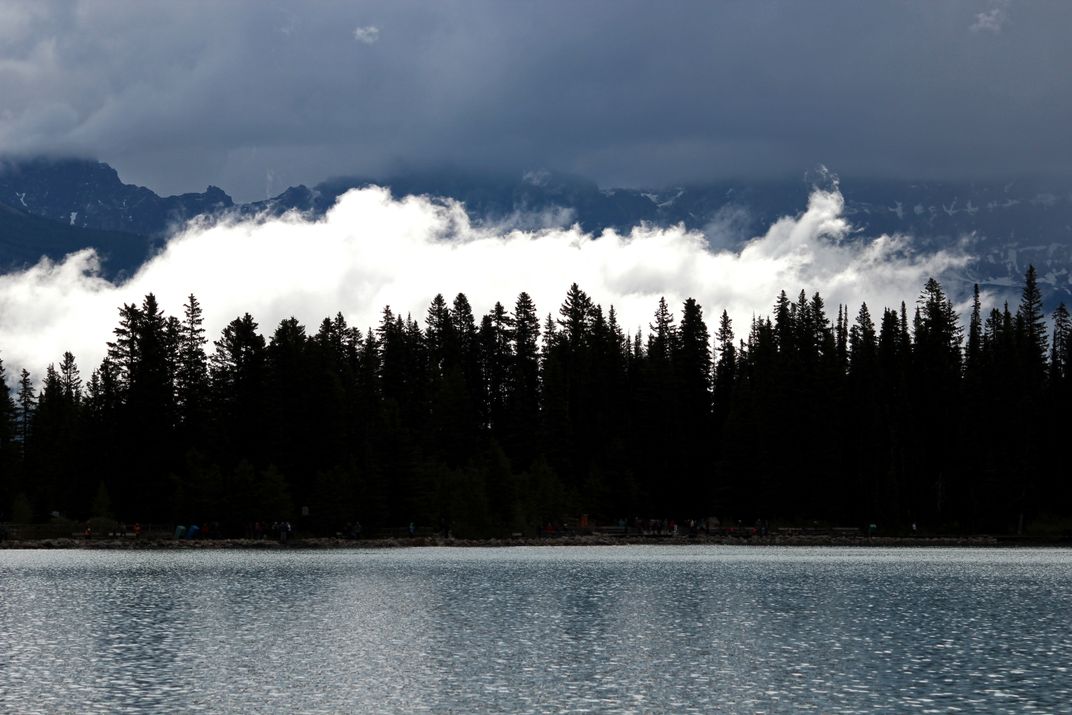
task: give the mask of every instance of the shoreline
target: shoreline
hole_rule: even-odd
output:
[[[96,539],[64,538],[25,540],[7,540],[0,542],[0,550],[31,549],[130,550],[203,550],[207,549],[304,551],[315,550],[419,548],[426,547],[496,548],[541,546],[550,547],[648,545],[675,546],[834,547],[905,548],[941,547],[948,548],[1039,547],[1069,548],[1072,543],[1068,538],[976,535],[972,536],[888,537],[800,535],[739,538],[722,536],[688,536],[666,537],[582,535],[547,538],[466,539],[431,537],[348,539],[331,537],[295,538],[285,544],[266,539],[172,539],[100,538]]]

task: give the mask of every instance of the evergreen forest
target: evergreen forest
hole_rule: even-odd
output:
[[[646,331],[631,333],[574,283],[554,312],[542,316],[527,293],[477,318],[464,294],[434,297],[424,316],[399,315],[385,307],[378,325],[365,331],[347,324],[341,313],[311,329],[290,317],[266,332],[249,313],[235,317],[214,341],[205,333],[198,298],[189,295],[181,317],[164,315],[154,295],[121,307],[105,360],[87,375],[68,351],[38,379],[26,371],[7,376],[0,361],[0,522],[107,517],[129,522],[214,524],[219,533],[244,536],[255,522],[290,520],[306,534],[338,534],[359,521],[370,536],[412,523],[474,537],[535,533],[543,524],[573,522],[583,513],[595,524],[638,518],[719,519],[724,523],[823,524],[901,531],[912,526],[941,533],[1007,533],[1072,524],[1072,483],[1064,441],[1071,433],[1072,321],[1064,304],[1047,316],[1033,267],[1027,271],[1019,305],[983,310],[977,285],[967,327],[937,280],[928,280],[915,301],[890,307],[828,308],[819,294],[777,295],[770,314],[735,327],[725,311],[710,324],[693,298],[677,308],[660,299]]]

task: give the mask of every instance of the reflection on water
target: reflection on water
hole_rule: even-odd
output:
[[[565,711],[780,712],[1072,712],[1072,553],[1059,550],[912,550],[739,548],[708,546],[285,552],[194,552],[0,551],[0,712],[256,711],[261,712]]]

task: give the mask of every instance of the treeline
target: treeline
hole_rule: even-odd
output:
[[[695,299],[685,300],[679,318],[662,299],[644,336],[623,331],[613,308],[605,311],[574,283],[555,314],[541,318],[527,293],[477,319],[463,293],[450,302],[436,295],[422,321],[384,309],[378,327],[362,332],[336,314],[310,332],[294,318],[283,320],[266,340],[251,314],[236,317],[209,346],[198,300],[190,295],[181,318],[164,315],[153,295],[121,309],[106,359],[85,379],[70,352],[47,368],[39,393],[29,372],[16,377],[14,391],[0,378],[0,507],[6,520],[44,520],[55,512],[71,518],[112,517],[131,522],[218,524],[222,532],[241,533],[256,521],[291,520],[307,532],[334,533],[359,520],[367,533],[412,523],[474,536],[527,532],[583,514],[605,523],[636,517],[802,522],[980,532],[1059,524],[1072,516],[1067,450],[1072,323],[1063,304],[1054,314],[1051,340],[1033,267],[1018,307],[982,311],[978,291],[966,331],[938,282],[928,281],[914,306],[851,311],[839,305],[833,322],[820,295],[778,296],[769,317],[756,317],[739,340],[725,311],[712,334]]]

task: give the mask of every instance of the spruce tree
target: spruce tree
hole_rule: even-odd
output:
[[[883,506],[883,481],[888,475],[886,442],[885,438],[889,431],[884,423],[888,408],[884,410],[883,399],[888,396],[882,390],[879,340],[867,304],[861,303],[855,322],[849,330],[848,403],[845,425],[846,446],[842,454],[844,465],[841,470],[843,476],[835,497],[838,512],[852,515],[858,520],[866,519],[868,524],[878,520]],[[885,331],[889,342],[892,312],[887,310],[884,315]]]
[[[139,359],[137,334],[142,320],[141,310],[134,304],[125,304],[119,308],[120,320],[119,324],[113,331],[115,339],[107,343],[108,351],[107,356],[116,369],[117,383],[125,398],[134,372]]]
[[[71,352],[67,351],[63,355],[59,371],[59,378],[64,397],[67,402],[74,406],[80,404],[82,397],[82,380],[74,357]]]
[[[397,403],[404,397],[406,383],[404,349],[404,339],[395,315],[388,305],[382,311],[380,323],[376,330],[380,367],[379,373],[381,388],[384,397]]]
[[[910,360],[912,352],[912,339],[907,314],[906,303],[902,300],[900,308],[900,316],[898,336],[897,351],[900,360],[904,365]]]
[[[777,347],[778,351],[784,354],[792,354],[795,350],[795,313],[785,291],[782,290],[776,300],[774,307],[774,328]]]
[[[1020,476],[1020,523],[1048,507],[1053,498],[1062,490],[1054,475],[1043,467],[1044,437],[1048,428],[1045,390],[1047,361],[1049,346],[1041,293],[1038,286],[1035,268],[1032,264],[1027,270],[1021,299],[1014,321],[1019,372],[1019,392],[1014,409],[1017,416],[1017,429],[1013,439],[1015,454],[1013,468]]]
[[[457,357],[458,347],[454,332],[454,324],[451,319],[450,310],[442,294],[436,294],[428,309],[425,321],[425,340],[432,370],[439,376],[451,364],[455,362]]]
[[[513,356],[507,387],[507,408],[509,416],[508,436],[505,447],[511,462],[521,469],[526,469],[536,457],[539,439],[540,395],[540,357],[539,342],[541,333],[538,314],[531,298],[526,292],[521,292],[515,302],[512,318],[512,350]]]
[[[32,420],[31,436],[26,446],[26,462],[34,478],[28,485],[32,500],[43,513],[58,511],[70,516],[85,511],[89,501],[88,489],[78,483],[83,474],[85,457],[82,453],[78,405],[72,393],[69,397],[62,379],[54,364],[49,364],[47,368]]]
[[[485,401],[484,386],[482,382],[479,361],[478,330],[471,306],[464,293],[457,293],[449,313],[458,345],[458,367],[461,378],[469,420],[476,420],[479,412],[479,405]],[[472,422],[471,427],[476,428],[476,423]]]
[[[29,372],[24,367],[21,371],[18,383],[16,402],[16,439],[24,448],[30,437],[34,412],[36,408],[37,400],[34,386]]]
[[[557,323],[561,330],[562,336],[572,350],[576,350],[589,338],[589,329],[592,321],[593,303],[586,293],[580,289],[577,283],[572,283],[568,291],[566,297],[559,309],[559,318]]]
[[[194,294],[190,294],[183,308],[184,316],[178,331],[177,364],[175,376],[175,397],[179,421],[187,441],[195,441],[200,438],[207,415],[207,402],[209,394],[208,361],[205,349],[207,341],[203,324],[203,313],[201,305]]]
[[[649,333],[647,347],[647,353],[649,360],[663,370],[668,370],[673,355],[676,351],[678,339],[677,329],[674,325],[674,318],[668,306],[665,297],[661,297],[652,321],[649,325]]]
[[[837,359],[840,372],[844,373],[848,368],[849,334],[850,330],[849,325],[848,305],[844,306],[839,303],[837,325],[835,331],[835,340]]]
[[[266,348],[264,402],[269,431],[272,436],[265,457],[286,476],[305,477],[334,465],[334,459],[341,455],[329,453],[340,440],[340,395],[336,385],[337,355],[338,346],[332,320],[325,318],[314,341],[310,341],[303,326],[294,316],[280,321]]]
[[[1065,304],[1061,302],[1053,313],[1054,329],[1052,340],[1050,363],[1050,373],[1051,383],[1056,386],[1067,385],[1072,367],[1072,318]]]
[[[973,293],[972,310],[969,322],[969,331],[965,359],[965,370],[969,373],[975,373],[979,368],[979,363],[982,346],[982,326],[980,292],[979,284],[975,283],[973,287]]]
[[[915,344],[927,353],[928,358],[938,357],[944,368],[959,367],[961,362],[960,349],[962,341],[962,334],[952,302],[946,295],[938,282],[932,277],[926,283],[918,302],[917,314],[919,318],[916,328]]]
[[[704,322],[702,309],[695,299],[689,297],[684,303],[681,323],[677,335],[677,348],[675,362],[683,394],[692,405],[696,414],[707,414],[710,410],[710,397],[712,374],[712,366],[710,336],[706,323]]]
[[[259,333],[257,324],[248,312],[225,325],[219,339],[214,342],[215,351],[210,359],[210,371],[216,415],[216,431],[220,447],[231,465],[243,459],[254,461],[262,453],[260,447],[264,436],[263,423],[265,415],[263,408],[266,346],[264,338]]]
[[[735,339],[731,320],[727,311],[723,310],[720,319],[716,338],[718,357],[716,364],[713,385],[714,389],[713,398],[715,413],[720,421],[724,421],[727,416],[737,370],[737,350],[734,343]]]
[[[458,347],[463,362],[472,359],[476,351],[476,344],[477,328],[474,315],[470,304],[464,293],[458,293],[454,299],[449,314],[458,343]]]
[[[867,376],[869,380],[874,378],[873,372],[877,355],[877,344],[875,327],[866,303],[861,304],[855,323],[849,331],[848,335],[850,372],[857,376]]]
[[[0,510],[4,515],[0,520],[9,520],[8,510],[16,490],[16,472],[17,456],[15,439],[16,433],[16,422],[17,412],[15,402],[11,395],[2,358],[0,358]]]
[[[13,446],[16,430],[16,406],[7,383],[7,378],[2,358],[0,358],[0,465],[7,465],[7,469],[11,468],[5,460]],[[4,495],[0,490],[0,498]]]
[[[514,321],[500,302],[496,302],[491,312],[483,317],[479,334],[482,380],[487,397],[483,413],[486,426],[500,439],[505,436],[510,388],[509,384],[513,368],[513,335]]]
[[[1032,386],[1040,385],[1044,379],[1047,354],[1049,348],[1042,297],[1037,282],[1035,266],[1030,265],[1027,270],[1021,299],[1016,315],[1021,351],[1029,374],[1026,376]]]
[[[684,475],[679,506],[694,505],[709,508],[712,493],[709,466],[708,440],[711,428],[712,392],[712,373],[711,340],[701,307],[694,298],[689,298],[684,302],[680,326],[677,332],[676,349],[673,357],[675,384],[678,394],[677,401],[680,411],[678,439],[679,463]]]
[[[911,518],[928,521],[943,518],[950,491],[957,491],[950,481],[955,471],[956,442],[950,438],[949,431],[959,415],[962,331],[951,301],[935,278],[929,278],[917,302],[917,316],[915,324],[913,399],[918,407],[917,419],[914,425],[915,447],[911,454],[914,463],[909,471]]]

